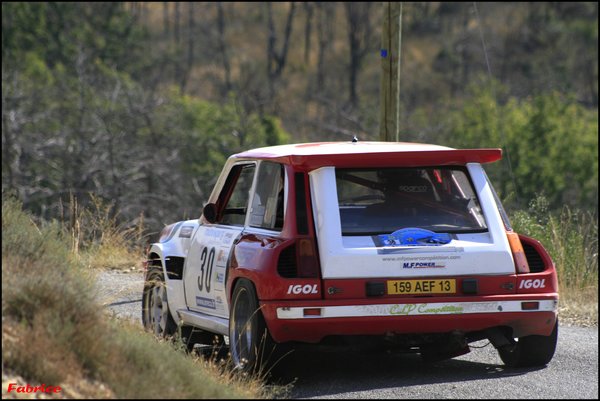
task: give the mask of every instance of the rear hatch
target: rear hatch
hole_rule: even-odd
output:
[[[480,163],[469,163],[464,166],[450,166],[387,168],[359,168],[355,169],[324,167],[310,173],[313,207],[322,275],[326,297],[402,296],[483,294],[513,292],[515,269],[512,255],[501,218],[488,182]]]

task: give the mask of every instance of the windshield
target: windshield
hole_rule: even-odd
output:
[[[480,232],[488,230],[480,205],[465,168],[461,167],[425,167],[419,168],[361,169],[336,169],[336,182],[342,230],[342,235],[370,235],[390,233],[403,228],[420,228],[436,232],[452,233],[469,232]]]

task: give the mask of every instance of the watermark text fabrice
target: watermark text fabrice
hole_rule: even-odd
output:
[[[7,391],[9,393],[13,392],[20,393],[39,393],[37,392],[46,393],[60,393],[63,389],[59,386],[46,386],[46,384],[42,384],[38,386],[31,386],[30,384],[22,385],[18,385],[14,383],[9,383]]]

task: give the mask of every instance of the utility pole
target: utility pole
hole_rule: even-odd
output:
[[[381,51],[381,61],[382,69],[380,93],[381,93],[380,109],[380,141],[399,141],[400,103],[400,72],[402,8],[403,2],[383,2],[384,12]]]

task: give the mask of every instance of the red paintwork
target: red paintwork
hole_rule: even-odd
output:
[[[269,147],[252,150],[232,156],[234,160],[250,160],[261,159],[284,163],[288,184],[287,211],[282,232],[276,236],[244,233],[234,248],[226,282],[230,302],[236,279],[245,278],[254,284],[266,323],[274,340],[278,342],[294,341],[317,342],[329,335],[360,335],[394,333],[441,333],[459,330],[466,332],[475,331],[497,326],[511,326],[515,337],[535,334],[549,336],[556,320],[556,312],[517,312],[415,316],[387,316],[332,318],[278,319],[275,312],[278,307],[317,307],[347,305],[384,304],[434,302],[471,302],[558,299],[558,283],[553,262],[540,243],[526,236],[519,236],[522,242],[530,244],[538,250],[546,267],[545,272],[499,276],[475,276],[456,277],[458,294],[430,297],[398,296],[365,297],[365,285],[367,281],[386,281],[382,279],[323,280],[319,277],[311,278],[283,278],[276,272],[280,253],[300,238],[312,239],[317,247],[308,180],[305,174],[308,235],[298,235],[296,225],[295,172],[306,172],[325,166],[348,167],[367,167],[447,165],[463,165],[470,162],[487,163],[499,160],[502,154],[500,149],[475,149],[459,150],[431,145],[379,142],[340,143],[326,142]],[[477,278],[478,295],[465,295],[461,293],[461,283],[464,278]],[[291,285],[316,285],[317,294],[287,294]],[[525,280],[543,280],[544,288],[519,289],[519,284]],[[342,292],[331,295],[326,292],[329,287],[340,288]]]
[[[437,165],[463,165],[470,162],[483,163],[490,163],[501,159],[502,149],[453,149],[439,146],[407,143],[372,142],[346,143],[332,142],[330,143],[318,143],[276,146],[257,149],[237,154],[231,157],[242,159],[265,159],[293,166],[300,170],[309,171],[322,167],[334,165],[341,168],[354,167],[360,168],[373,167],[407,167]]]
[[[281,307],[316,307],[342,305],[348,303],[329,301],[273,301],[269,302],[261,302],[262,311],[270,333],[274,340],[278,342],[298,341],[316,343],[329,335],[383,335],[387,333],[407,334],[426,333],[444,333],[458,330],[466,333],[496,326],[509,326],[513,328],[513,336],[518,337],[529,335],[550,335],[557,317],[555,312],[516,312],[469,314],[461,315],[455,314],[419,316],[390,316],[298,319],[278,320],[276,314],[276,308]],[[464,302],[512,300],[532,300],[531,296],[522,296],[514,295],[509,297],[439,298],[439,302],[449,301]],[[548,294],[544,296],[536,296],[538,300],[556,299],[557,294]],[[353,304],[371,304],[372,300],[354,300]],[[415,298],[416,302],[422,302],[422,298]]]
[[[477,295],[488,295],[509,294],[515,293],[517,275],[497,276],[485,276],[471,275],[473,276],[455,277],[410,277],[410,280],[421,279],[429,280],[440,279],[456,279],[456,285],[457,293],[453,295],[447,294],[443,295],[452,297],[462,296],[462,281],[465,279],[477,279],[478,291]],[[325,279],[323,284],[326,299],[350,299],[363,297],[365,293],[365,286],[367,282],[386,282],[386,280],[398,280],[398,278],[391,278],[363,279]],[[415,295],[385,295],[377,298],[378,299],[396,299],[411,298]],[[334,294],[328,294],[327,288],[334,287],[342,291]],[[423,297],[422,300],[433,297]],[[375,303],[376,298],[372,298]]]

